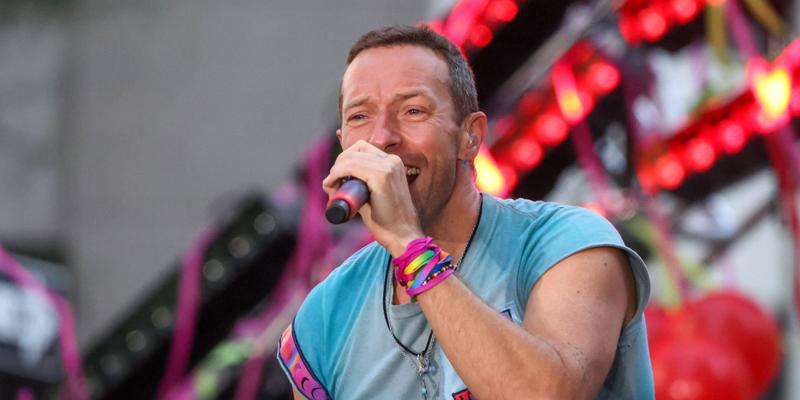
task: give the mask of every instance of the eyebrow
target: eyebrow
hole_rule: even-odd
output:
[[[341,112],[343,112],[355,107],[362,105],[367,102],[369,98],[366,96],[362,96],[364,97],[357,98],[356,100],[345,105]]]
[[[428,99],[432,98],[428,90],[422,89],[413,89],[406,92],[402,92],[397,94],[393,96],[392,100],[393,102],[399,100],[401,101],[420,96]],[[343,108],[343,112],[352,108],[360,106],[367,102],[369,99],[368,95],[363,97],[360,97],[349,103]]]
[[[393,98],[393,100],[406,100],[410,98],[421,96],[422,97],[431,98],[430,94],[427,90],[421,89],[416,89],[396,94]]]

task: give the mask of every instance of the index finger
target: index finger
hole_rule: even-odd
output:
[[[385,152],[372,144],[362,139],[361,139],[354,143],[351,147],[352,151],[363,152],[379,155],[382,158],[386,158],[389,154]]]

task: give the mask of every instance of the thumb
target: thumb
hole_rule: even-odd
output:
[[[361,206],[361,207],[358,211],[364,221],[364,223],[368,225],[371,224],[372,220],[371,213],[371,204],[368,202]]]

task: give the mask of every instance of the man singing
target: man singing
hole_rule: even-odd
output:
[[[295,399],[619,399],[653,399],[653,385],[643,313],[650,292],[649,281],[643,260],[625,245],[612,225],[591,211],[552,203],[500,199],[479,192],[474,184],[474,160],[488,131],[487,116],[479,110],[472,71],[451,41],[425,28],[402,26],[374,30],[361,37],[351,48],[341,86],[340,101],[341,128],[336,132],[343,150],[321,185],[331,197],[346,177],[359,178],[369,188],[369,202],[358,211],[376,240],[354,254],[309,293],[294,320],[281,337],[278,358],[293,385]]]

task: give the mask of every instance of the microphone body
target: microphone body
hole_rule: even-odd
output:
[[[344,181],[340,187],[331,198],[327,204],[325,214],[328,221],[334,224],[340,224],[349,220],[356,214],[357,210],[369,200],[369,191],[366,185],[363,181],[356,178],[349,178]]]

